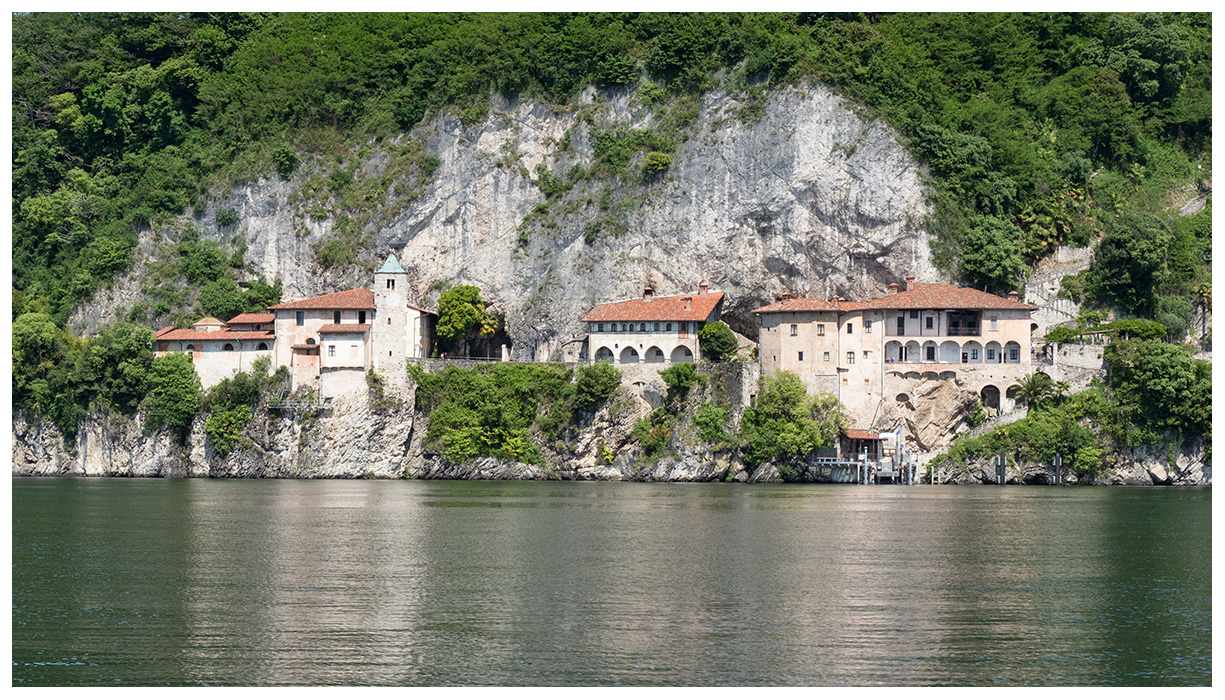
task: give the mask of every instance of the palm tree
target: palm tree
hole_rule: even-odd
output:
[[[1203,319],[1202,323],[1201,344],[1205,338],[1207,333],[1207,316],[1211,313],[1212,299],[1210,282],[1204,282],[1199,285],[1196,291],[1196,303],[1200,305]]]
[[[1025,399],[1027,403],[1027,413],[1030,407],[1036,407],[1046,398],[1052,394],[1054,385],[1050,377],[1044,373],[1036,372],[1023,378],[1018,384],[1018,396]]]

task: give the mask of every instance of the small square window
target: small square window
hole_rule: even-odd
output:
[[[986,359],[991,360],[995,359],[995,349],[986,349]]]
[[[845,377],[842,378],[842,383],[844,386],[848,384],[847,378]]]
[[[304,325],[304,312],[298,311],[296,314],[296,326],[300,326]]]
[[[975,360],[979,359],[979,354],[977,349],[971,349],[970,352],[970,359]]]
[[[603,323],[599,323],[598,325],[597,323],[597,332],[604,332],[604,325]]]
[[[335,355],[335,346],[333,345],[329,345],[328,348],[328,356],[330,357],[334,357]]]
[[[846,333],[849,334],[853,333],[853,325],[852,323],[848,323],[846,327]]]
[[[925,318],[925,329],[933,329],[933,317],[929,316]]]
[[[798,353],[798,361],[802,362],[804,358],[803,353],[804,352],[800,351]]]
[[[847,359],[847,364],[854,364],[855,360],[855,355],[854,351],[848,351],[846,361]]]
[[[869,386],[869,379],[865,378],[864,381],[864,386],[867,387]]]
[[[338,325],[341,324],[341,311],[334,311],[333,320],[334,324]]]
[[[823,324],[818,324],[817,327],[817,335],[820,336],[824,336],[825,334],[825,325]]]
[[[830,361],[830,353],[828,352],[824,352],[823,357],[823,361],[828,362]]]
[[[865,360],[869,358],[870,356],[870,351],[866,350],[863,351],[863,356]]]
[[[872,321],[870,320],[865,320],[865,332],[870,333],[872,330]]]
[[[918,319],[919,317],[919,312],[916,310],[911,310],[909,313],[909,317],[912,319]]]
[[[994,331],[998,330],[997,324],[998,318],[993,315],[990,319],[990,330]]]
[[[798,336],[798,324],[790,324],[790,336]]]

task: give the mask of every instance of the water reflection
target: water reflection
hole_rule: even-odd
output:
[[[665,484],[88,480],[14,480],[14,684],[239,684],[610,685],[1203,684],[1211,681],[1209,492],[1167,490]]]

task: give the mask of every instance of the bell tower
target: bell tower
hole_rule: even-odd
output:
[[[373,366],[386,382],[397,385],[406,385],[406,362],[412,330],[409,326],[408,313],[408,275],[394,254],[390,254],[383,265],[374,275],[374,288],[376,312],[371,333]]]

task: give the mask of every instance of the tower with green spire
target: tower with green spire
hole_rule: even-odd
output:
[[[398,384],[404,382],[406,371],[406,361],[414,331],[410,324],[408,301],[408,275],[394,254],[389,254],[384,264],[375,274],[374,289],[376,310],[370,336],[372,345],[373,367],[387,380]]]

